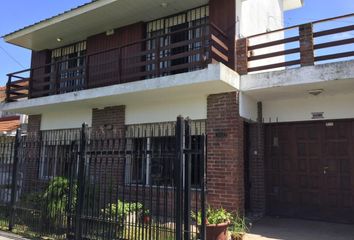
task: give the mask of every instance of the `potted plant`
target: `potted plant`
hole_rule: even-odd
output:
[[[241,217],[237,214],[235,214],[232,218],[229,230],[230,230],[231,240],[242,240],[245,234],[248,230],[248,229],[245,218],[243,217]]]
[[[228,227],[232,218],[232,214],[222,208],[216,209],[209,207],[206,212],[206,240],[227,240],[227,233]],[[201,214],[200,212],[196,213],[198,214],[192,213],[192,216],[200,227],[201,223]]]
[[[142,213],[142,222],[145,224],[150,224],[151,218],[150,212],[149,209],[145,209]]]

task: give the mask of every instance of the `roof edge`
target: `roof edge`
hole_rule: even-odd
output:
[[[30,25],[26,26],[21,29],[15,31],[1,36],[6,42],[11,43],[10,41],[29,33],[39,30],[59,22],[63,21],[90,11],[101,7],[116,1],[118,0],[94,0],[92,1],[84,4],[59,14],[40,21]]]

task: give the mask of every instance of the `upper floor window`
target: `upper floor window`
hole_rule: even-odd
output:
[[[61,93],[70,92],[84,89],[83,88],[85,83],[84,73],[85,75],[86,55],[86,40],[78,43],[64,47],[53,50],[51,54],[52,70],[55,74],[54,77],[57,82],[59,88]]]
[[[159,66],[154,63],[147,66],[147,70],[151,73],[151,77],[161,76],[180,73],[194,70],[198,64],[193,65],[193,64],[203,60],[202,42],[205,40],[201,37],[207,35],[209,31],[208,25],[209,11],[209,6],[204,6],[170,17],[164,18],[152,21],[147,24],[147,38],[150,39],[147,43],[146,50],[156,50],[147,56],[147,61],[152,61],[159,57]]]

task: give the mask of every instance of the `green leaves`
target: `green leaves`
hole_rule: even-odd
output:
[[[246,222],[245,218],[238,215],[239,214],[234,214],[232,217],[231,223],[229,229],[231,233],[231,236],[236,239],[236,238],[241,236],[248,231],[247,223]]]
[[[131,213],[137,213],[142,211],[143,207],[144,206],[140,203],[133,203],[125,202],[118,200],[119,201],[115,204],[107,204],[106,208],[101,209],[101,216],[106,219],[112,221],[119,221],[123,220],[124,216],[126,216]]]
[[[213,209],[209,207],[206,214],[208,223],[211,224],[219,224],[223,223],[228,222],[232,219],[232,215],[224,209],[222,208],[217,209]]]
[[[68,207],[70,188],[70,184],[68,179],[64,177],[56,177],[51,180],[45,192],[43,193],[42,200],[46,208],[47,216],[48,218],[54,220],[59,216],[65,214]],[[73,183],[72,190],[73,195],[72,200],[72,206],[75,206],[76,202],[76,197],[77,185]]]
[[[209,206],[206,212],[206,220],[207,224],[219,224],[228,222],[232,220],[232,214],[222,208],[216,209],[214,209]],[[192,212],[191,214],[192,218],[196,221],[198,225],[201,225],[202,220],[200,211],[197,212],[199,213]]]

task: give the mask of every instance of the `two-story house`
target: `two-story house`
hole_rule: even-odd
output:
[[[343,53],[315,56],[314,50],[340,45],[353,46],[353,38],[333,40],[329,43],[315,43],[314,38],[333,34],[353,31],[353,25],[316,32],[311,23],[283,30],[283,12],[303,6],[302,0],[164,0],[99,0],[88,3],[3,36],[6,42],[32,50],[32,61],[30,69],[9,74],[7,101],[0,109],[29,115],[28,132],[35,132],[79,128],[84,121],[93,129],[99,131],[111,131],[122,137],[131,126],[164,124],[175,120],[177,115],[181,115],[204,124],[204,132],[207,136],[207,174],[208,204],[242,212],[246,211],[261,215],[268,214],[317,219],[354,222],[354,113],[351,106],[354,96],[354,61],[314,65],[319,61],[353,56],[353,48],[346,47]],[[139,181],[149,181],[144,178],[150,170],[141,163],[139,173]],[[50,172],[39,166],[41,176],[49,176]],[[290,49],[285,47],[292,42],[298,44]],[[284,30],[296,30],[290,37]],[[299,54],[294,58],[288,58],[287,54]],[[22,82],[29,82],[28,88],[23,86]],[[41,164],[46,165],[45,159],[41,159]]]

